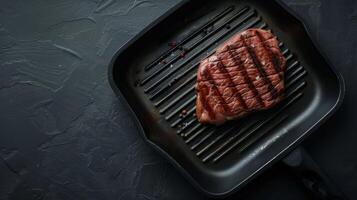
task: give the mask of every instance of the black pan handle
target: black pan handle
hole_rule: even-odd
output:
[[[301,147],[300,146],[283,159],[283,162],[294,172],[297,177],[299,177],[305,188],[309,190],[316,199],[321,200],[345,200],[347,199],[343,194],[330,180],[321,170],[316,163],[306,151]]]

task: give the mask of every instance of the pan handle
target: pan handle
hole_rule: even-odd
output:
[[[307,190],[309,190],[316,199],[323,200],[345,200],[347,199],[343,194],[329,179],[321,170],[316,163],[306,151],[303,147],[299,147],[296,149],[283,159],[283,163],[290,168],[301,181]]]

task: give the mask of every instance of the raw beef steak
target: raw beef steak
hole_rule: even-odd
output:
[[[240,118],[255,111],[269,109],[278,103],[283,99],[284,87],[284,80],[285,60],[280,50],[278,41],[272,33],[261,29],[249,29],[243,32],[238,33],[217,47],[214,54],[201,61],[198,69],[196,91],[197,89],[196,112],[198,120],[202,123],[207,123],[219,125],[228,120]]]

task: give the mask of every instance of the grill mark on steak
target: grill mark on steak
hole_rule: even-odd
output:
[[[267,96],[267,97],[263,100],[266,102],[273,101],[276,99],[271,98],[271,96],[268,90],[262,93],[260,93],[260,96],[263,97]],[[231,104],[235,103],[235,101],[229,98],[234,98],[229,96],[224,96],[227,97],[226,102],[227,105],[233,105]],[[248,101],[253,99],[257,97],[256,96],[252,96],[250,97],[245,99],[245,101]],[[268,95],[269,95],[268,97],[267,95]],[[218,102],[217,104],[219,104]],[[259,106],[258,104],[257,106]]]
[[[248,85],[249,89],[253,91],[254,95],[261,106],[265,106],[265,105],[261,97],[260,96],[258,91],[253,83],[253,82],[250,78],[247,72],[245,67],[241,65],[244,62],[241,60],[237,61],[237,57],[239,58],[241,57],[236,56],[234,51],[230,51],[231,47],[230,45],[227,45],[228,53],[232,60],[237,66],[240,71],[241,71],[246,83],[248,83]]]
[[[202,96],[200,96],[200,100],[203,107],[207,112],[209,117],[213,120],[215,119],[215,115],[212,108],[207,101],[205,97],[207,96],[206,91],[210,89],[205,85],[202,85],[201,88],[202,88],[201,91]]]
[[[274,39],[276,38],[273,37],[269,38],[265,40],[255,44],[257,45],[264,44],[268,47],[271,48],[275,48],[275,45],[269,46],[269,42],[276,40]],[[231,50],[240,50],[246,47],[242,46],[244,45],[240,45],[232,44],[231,47],[230,51]],[[228,51],[229,50],[225,48],[226,49],[223,49],[219,52],[224,53]],[[252,36],[250,37],[246,37],[246,40],[251,39],[255,37],[259,37],[257,36]]]
[[[228,80],[230,84],[235,85],[235,84],[232,79],[232,78],[224,65],[220,57],[218,55],[217,57],[219,60],[219,64],[218,62],[217,67],[221,73],[224,73],[224,77]],[[233,95],[237,97],[240,104],[241,105],[246,109],[248,108],[246,103],[242,97],[241,93],[238,91],[236,87],[230,87],[230,88],[232,91]],[[222,98],[224,98],[223,95]]]
[[[264,40],[260,32],[258,31],[254,31],[254,32],[258,37],[260,41],[261,42],[264,49],[268,54],[270,60],[274,67],[277,74],[279,74],[279,77],[281,81],[283,78],[280,73],[281,69],[282,70],[280,66],[279,62],[276,56],[271,50],[270,48],[267,48],[265,42],[264,44]]]
[[[253,48],[247,44],[245,39],[244,35],[241,35],[241,39],[243,43],[243,44],[247,49],[248,53],[253,61],[254,65],[258,70],[260,74],[263,78],[265,83],[268,84],[269,89],[271,92],[272,98],[276,98],[277,94],[277,92],[269,78],[268,78],[264,69],[262,65],[257,57]]]
[[[279,76],[278,74],[270,74],[272,75],[267,75],[268,78],[273,78],[278,75]],[[225,77],[219,77],[221,78],[216,78],[213,80],[219,80],[217,81],[224,80],[225,80]],[[244,84],[248,84],[245,82],[241,83],[235,84],[237,83],[233,84],[237,86]],[[236,73],[238,75],[240,73],[242,73],[242,71],[238,71],[240,72],[230,72],[232,73]],[[213,73],[215,74],[211,74],[214,75],[220,75],[224,76],[223,72],[222,74]],[[206,81],[210,81],[207,79],[203,79],[205,80],[201,80],[202,82]],[[231,79],[234,80],[234,79],[235,78]]]
[[[208,69],[207,71],[207,68],[205,68],[202,73],[203,76],[207,79],[208,79],[211,86],[212,87],[215,94],[218,98],[222,105],[224,110],[227,114],[229,114],[231,113],[230,109],[225,101],[225,100],[222,96],[222,95],[219,90],[216,86],[215,82],[210,73]]]

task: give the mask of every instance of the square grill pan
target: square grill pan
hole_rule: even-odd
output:
[[[315,44],[310,38],[303,24],[280,3],[275,1],[243,0],[199,1],[186,1],[175,7],[158,19],[118,51],[111,64],[109,74],[111,84],[115,92],[126,101],[134,113],[145,139],[168,158],[192,183],[207,194],[214,196],[226,195],[237,189],[291,150],[315,128],[328,118],[336,109],[342,100],[344,89],[343,81],[321,54]],[[201,125],[194,116],[196,94],[195,89],[196,73],[199,62],[212,53],[218,45],[233,35],[249,28],[260,28],[272,31],[278,38],[281,50],[287,61],[285,75],[286,99],[273,109],[252,114],[242,119],[228,122],[221,126]]]

